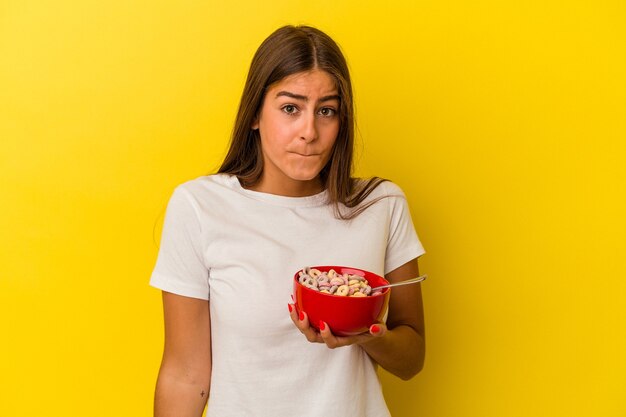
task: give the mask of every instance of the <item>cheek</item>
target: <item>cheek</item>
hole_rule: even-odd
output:
[[[264,142],[273,143],[279,143],[287,141],[292,136],[293,132],[293,128],[289,123],[284,123],[279,120],[269,118],[260,125],[260,133],[262,138]]]
[[[339,126],[340,125],[336,124],[335,125],[327,126],[324,132],[323,139],[325,143],[326,147],[332,148],[334,145],[337,139],[339,131]]]

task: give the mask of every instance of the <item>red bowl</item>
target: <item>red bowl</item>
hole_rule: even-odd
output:
[[[383,289],[381,294],[367,297],[353,297],[339,296],[322,293],[306,287],[299,283],[298,278],[301,270],[295,273],[293,284],[295,304],[298,311],[304,311],[308,316],[310,325],[319,331],[319,324],[320,320],[324,321],[330,328],[333,334],[341,336],[355,335],[369,331],[371,325],[382,321],[387,309],[390,293],[390,288]],[[347,274],[363,276],[368,282],[371,287],[388,284],[387,280],[380,276],[371,272],[349,267],[337,266],[311,266],[323,272],[327,272],[333,269],[340,274]]]

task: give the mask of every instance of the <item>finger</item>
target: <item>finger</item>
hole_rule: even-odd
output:
[[[312,327],[311,327],[309,322],[308,315],[304,311],[300,311],[296,325],[305,336],[309,342],[314,342],[323,343],[319,333]]]
[[[332,349],[349,345],[362,342],[364,337],[369,338],[370,336],[366,334],[362,335],[348,336],[337,336],[332,333],[332,329],[324,322],[320,320],[319,326],[320,330],[319,334],[322,340],[328,347]]]
[[[296,308],[294,304],[290,304],[289,302],[288,306],[289,312],[290,317],[296,326],[297,326],[298,317],[298,313]]]
[[[329,327],[325,322],[320,320],[319,327],[320,331],[319,333],[322,340],[329,348],[333,349],[339,346],[340,348],[338,338],[334,335]]]
[[[302,322],[301,317],[304,317],[302,311],[301,313],[295,305],[296,304],[288,304],[289,314],[292,321],[297,328],[302,332],[305,330],[305,326]],[[307,325],[308,327],[308,322]]]
[[[377,337],[381,337],[386,333],[387,329],[386,325],[383,323],[376,323],[372,325],[371,325],[369,329],[369,332],[372,336]]]
[[[308,318],[304,312],[299,312],[295,304],[288,304],[289,314],[292,321],[299,331],[304,334],[309,341],[314,342],[323,343],[320,336],[314,329],[309,326]]]

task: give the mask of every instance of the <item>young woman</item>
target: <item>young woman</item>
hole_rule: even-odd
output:
[[[389,416],[376,373],[377,364],[405,380],[419,372],[424,362],[424,325],[420,285],[411,285],[392,292],[386,322],[373,325],[368,333],[349,337],[336,337],[326,324],[320,332],[309,326],[306,312],[297,313],[290,298],[294,272],[308,265],[344,265],[372,271],[393,282],[418,276],[417,258],[425,253],[414,229],[404,194],[395,184],[376,178],[366,181],[351,177],[354,133],[352,90],[347,64],[336,42],[316,28],[285,26],[272,33],[257,50],[250,67],[228,153],[218,173],[189,181],[176,188],[168,205],[158,259],[150,283],[163,291],[165,347],[155,393],[155,416],[200,416],[208,402],[207,417],[237,416]]]

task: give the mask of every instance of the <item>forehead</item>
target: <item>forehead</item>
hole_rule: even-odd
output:
[[[300,72],[290,75],[271,85],[268,91],[275,91],[287,90],[291,92],[305,93],[307,92],[312,93],[319,92],[325,94],[337,92],[337,84],[333,76],[332,76],[327,72],[319,69],[315,69],[310,71]]]

